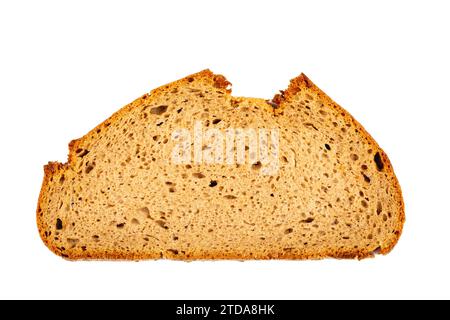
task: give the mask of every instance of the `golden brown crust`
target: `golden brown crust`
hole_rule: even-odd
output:
[[[144,254],[137,252],[127,252],[129,253],[119,252],[84,251],[72,252],[68,255],[65,255],[55,247],[53,245],[50,249],[56,254],[63,257],[68,260],[150,260],[167,259],[181,261],[212,260],[302,260],[308,260],[306,259],[318,260],[326,258],[345,259],[356,259],[361,260],[367,258],[373,258],[377,254],[387,254],[387,252],[374,252],[361,250],[345,251],[326,251],[314,252],[314,254],[308,253],[272,252],[271,253],[257,252],[252,253],[232,252],[225,253],[191,252],[179,253],[175,255],[169,252],[154,252],[151,254]]]
[[[327,258],[342,259],[356,259],[360,260],[374,257],[376,253],[370,252],[357,251],[353,252],[322,252],[313,254],[297,254],[276,252],[271,254],[264,253],[260,254],[244,254],[239,252],[231,253],[223,253],[217,254],[203,253],[199,254],[195,253],[187,253],[184,255],[175,255],[171,254],[155,253],[151,255],[144,255],[140,253],[105,252],[85,252],[73,253],[69,256],[66,256],[56,249],[52,250],[54,253],[68,260],[74,261],[79,260],[111,260],[126,261],[133,260],[137,261],[144,260],[153,260],[166,259],[180,261],[197,261],[201,260],[205,261],[222,260],[319,260]]]
[[[361,259],[372,257],[377,253],[386,254],[392,250],[400,238],[405,220],[405,208],[401,189],[389,159],[385,153],[367,131],[344,109],[337,104],[315,85],[306,75],[302,74],[296,78],[292,79],[288,89],[274,96],[272,103],[278,107],[273,109],[275,114],[282,114],[285,104],[300,91],[307,88],[312,90],[324,99],[344,117],[348,119],[361,133],[380,153],[385,166],[387,175],[391,178],[396,191],[397,199],[400,205],[399,219],[394,241],[384,248],[380,248],[379,252],[373,252],[366,250],[340,251],[325,251],[310,253],[301,253],[283,252],[247,254],[239,252],[215,254],[194,252],[187,252],[175,255],[170,253],[156,252],[150,254],[114,252],[86,251],[72,251],[68,256],[59,250],[49,237],[44,234],[45,230],[41,206],[45,198],[49,183],[53,177],[68,169],[75,161],[78,149],[82,148],[83,144],[106,128],[112,123],[135,106],[145,104],[149,96],[161,94],[178,86],[191,82],[195,79],[210,83],[214,87],[230,95],[230,83],[221,75],[215,75],[208,69],[152,90],[150,94],[146,94],[121,109],[81,138],[70,142],[69,149],[68,163],[64,164],[56,162],[51,162],[44,167],[44,176],[36,213],[38,230],[42,240],[49,249],[56,254],[70,260],[88,259],[93,260],[103,260],[107,259],[120,260],[167,259],[188,261],[195,260],[219,260],[223,259],[240,260],[258,259],[263,260],[278,259],[289,260],[335,258],[340,259]]]
[[[49,237],[44,235],[45,229],[43,222],[43,213],[41,207],[41,205],[44,199],[46,190],[48,186],[49,181],[54,174],[59,170],[63,169],[64,165],[56,162],[50,162],[44,166],[44,176],[42,185],[38,200],[38,204],[36,212],[36,218],[39,234],[42,240],[47,247],[54,253],[58,255],[61,255],[54,244],[49,241]]]

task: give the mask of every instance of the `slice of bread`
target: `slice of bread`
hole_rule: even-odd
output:
[[[269,100],[231,96],[230,84],[224,77],[205,70],[154,90],[126,106],[82,138],[70,143],[68,164],[52,162],[45,166],[45,174],[37,209],[37,223],[42,240],[56,254],[69,259],[170,259],[185,260],[208,259],[281,259],[364,258],[390,252],[399,239],[405,219],[402,193],[389,159],[374,140],[354,118],[319,89],[303,74],[291,81],[289,88]],[[207,129],[219,135],[247,128],[278,133],[268,147],[276,157],[275,166],[254,156],[257,149],[261,155],[262,147],[245,146],[244,162],[234,163],[234,156],[223,161],[207,161],[201,158],[211,147],[207,140],[200,145],[186,139],[186,152],[178,152],[180,128],[198,138],[194,127],[200,123],[203,129],[200,138]],[[226,141],[226,152],[237,152],[237,143]],[[175,161],[175,154],[187,156],[183,161]],[[224,152],[219,155],[218,160],[225,160]]]

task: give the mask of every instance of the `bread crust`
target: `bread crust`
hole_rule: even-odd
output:
[[[303,73],[299,76],[291,80],[288,89],[274,96],[271,103],[277,106],[274,110],[274,115],[282,115],[284,107],[297,93],[305,88],[312,90],[326,101],[345,118],[350,121],[353,125],[371,145],[379,151],[385,166],[384,172],[391,181],[395,189],[396,199],[399,203],[398,222],[396,226],[395,239],[385,247],[376,252],[358,249],[352,250],[324,250],[311,253],[296,253],[288,252],[258,253],[248,254],[240,252],[220,253],[188,252],[184,254],[175,254],[159,252],[147,253],[143,254],[138,252],[104,252],[92,250],[82,251],[72,251],[68,254],[64,253],[52,242],[51,237],[45,235],[44,214],[41,208],[47,196],[46,192],[52,179],[59,177],[75,163],[78,149],[86,142],[136,106],[143,104],[148,99],[153,96],[158,95],[190,82],[194,79],[200,81],[204,81],[227,94],[231,94],[230,84],[223,75],[217,75],[207,69],[152,90],[149,94],[145,94],[131,103],[122,108],[81,138],[70,142],[69,149],[68,162],[64,164],[56,162],[50,162],[44,166],[44,175],[36,212],[37,227],[41,238],[45,245],[55,254],[69,260],[87,259],[92,260],[139,260],[166,259],[187,261],[198,260],[270,260],[274,259],[295,260],[333,258],[342,259],[361,259],[373,257],[377,254],[388,254],[396,245],[402,233],[405,220],[405,206],[400,185],[396,176],[389,158],[363,126],[357,121],[343,108],[337,104],[321,90]]]

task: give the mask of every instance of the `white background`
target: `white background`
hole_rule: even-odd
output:
[[[69,298],[236,299],[367,298],[450,298],[449,192],[450,188],[449,162],[450,10],[449,1],[221,1],[0,1],[0,109],[1,113],[0,178],[0,298]],[[223,74],[232,82],[234,95],[270,98],[280,89],[285,89],[290,79],[304,72],[320,87],[358,119],[375,138],[390,156],[404,192],[407,221],[399,244],[390,255],[362,261],[232,262],[68,262],[50,253],[40,240],[35,222],[35,210],[43,175],[43,165],[50,160],[66,161],[68,141],[81,136],[125,104],[156,87],[204,69]]]

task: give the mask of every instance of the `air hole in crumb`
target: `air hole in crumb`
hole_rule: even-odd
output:
[[[173,187],[169,188],[169,190],[170,193],[175,193],[176,191],[177,190]]]
[[[293,232],[293,228],[289,228],[285,230],[284,233],[285,234],[289,234]]]
[[[177,113],[181,113],[183,109],[184,108],[181,108],[177,110]]]
[[[308,218],[304,220],[301,221],[301,223],[312,223],[314,220],[314,218],[310,218],[312,217]]]
[[[379,152],[377,152],[374,157],[374,160],[376,164],[378,171],[382,171],[384,168],[384,164],[382,160],[381,156]]]
[[[198,178],[200,179],[205,177],[205,175],[201,173],[193,173],[193,175],[192,173],[193,177]]]
[[[281,158],[283,162],[284,163],[288,163],[288,161],[287,157],[283,156]]]
[[[367,164],[366,166],[365,164],[361,166],[362,170],[366,171],[367,170],[368,170]]]
[[[212,122],[214,125],[219,123],[223,120],[219,119],[214,119]]]
[[[85,173],[88,174],[94,169],[94,165],[90,164],[89,166],[88,164],[85,170]]]
[[[151,138],[155,141],[158,141],[159,137],[159,135],[156,135]]]
[[[307,127],[310,127],[317,131],[320,131],[318,129],[314,124],[310,123],[304,123],[303,125]]]
[[[151,114],[160,115],[166,112],[168,108],[168,106],[166,105],[160,105],[162,106],[155,107],[150,110],[150,112]]]
[[[56,221],[56,230],[61,230],[63,229],[63,225],[62,220],[58,218]]]
[[[131,223],[135,225],[139,225],[140,223],[138,219],[134,218],[131,220]]]
[[[178,255],[179,253],[179,251],[174,249],[168,249],[167,251],[175,255]]]
[[[371,180],[368,176],[363,173],[362,174],[364,178],[365,182],[370,183],[371,181]]]
[[[329,144],[325,144],[325,148],[328,150],[331,150],[331,148]]]
[[[237,198],[237,197],[233,195],[226,195],[224,196],[226,199],[233,200]]]
[[[378,215],[381,214],[382,210],[382,203],[379,201],[377,204],[377,213]]]
[[[119,223],[121,224],[117,224],[116,227],[119,229],[123,229],[125,227],[125,223]]]
[[[362,199],[361,204],[364,208],[368,208],[368,204],[367,201],[363,200]]]
[[[158,220],[154,222],[162,228],[167,230],[169,228],[167,227],[165,222],[161,220]]]
[[[253,164],[252,165],[252,169],[255,170],[259,170],[262,166],[261,162],[259,161]]]
[[[209,187],[214,187],[218,185],[217,181],[213,180],[211,181],[210,182]]]
[[[351,156],[350,156],[353,161],[357,161],[359,158],[359,156],[355,154],[351,154]]]
[[[78,155],[80,158],[86,157],[85,156],[90,153],[90,151],[88,150],[79,149],[78,148],[77,153],[81,153]]]

